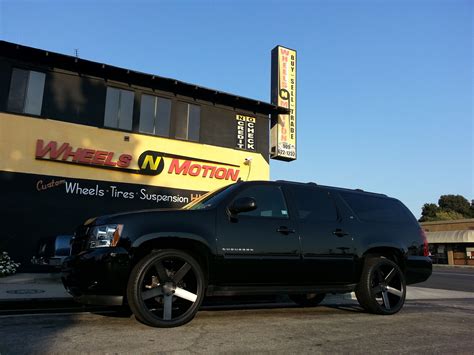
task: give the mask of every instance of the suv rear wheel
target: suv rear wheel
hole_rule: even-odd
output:
[[[198,262],[188,253],[178,250],[169,249],[151,253],[139,262],[132,271],[128,282],[127,295],[130,307],[138,320],[146,324],[157,327],[174,327],[182,325],[193,319],[201,304],[204,296],[205,287],[204,274]]]
[[[371,257],[366,262],[362,274],[360,282],[356,288],[356,294],[358,302],[366,311],[377,314],[390,315],[398,312],[403,306],[406,295],[406,285],[404,276],[399,266],[392,261],[383,257]]]

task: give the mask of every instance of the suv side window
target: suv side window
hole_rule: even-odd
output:
[[[387,222],[395,222],[406,221],[409,216],[404,207],[398,200],[384,197],[373,196],[347,192],[344,192],[340,194],[362,221]]]
[[[256,200],[257,208],[252,211],[240,213],[239,215],[244,216],[270,217],[277,218],[289,218],[286,202],[280,187],[271,185],[258,185],[254,186],[250,186],[237,194],[234,199],[245,197],[251,197]]]
[[[335,204],[328,192],[319,188],[302,186],[291,186],[293,193],[299,220],[336,221],[338,217]]]

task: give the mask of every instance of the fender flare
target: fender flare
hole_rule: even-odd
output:
[[[209,251],[212,255],[212,248],[209,244],[207,240],[201,236],[193,233],[171,231],[167,232],[163,231],[161,232],[156,232],[143,235],[138,238],[132,242],[131,247],[135,249],[140,247],[144,243],[153,240],[157,240],[163,238],[171,238],[176,239],[191,240],[196,241],[204,245]]]

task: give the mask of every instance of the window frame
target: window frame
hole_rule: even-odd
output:
[[[137,133],[142,134],[158,137],[171,138],[172,119],[173,105],[173,101],[171,98],[146,92],[140,92],[140,103],[138,123]],[[153,117],[153,133],[144,131],[141,130],[140,125],[142,121],[142,105],[144,96],[153,98],[154,102],[154,108],[156,108],[156,113],[160,112],[159,111],[159,101],[160,99],[169,101],[169,109],[168,120],[167,135],[164,135],[156,133],[157,128],[160,121],[158,119],[159,116],[155,114]]]
[[[178,140],[190,142],[200,143],[201,139],[202,108],[200,104],[195,103],[191,103],[187,101],[177,100],[176,102],[176,106],[174,118],[174,133],[172,138]],[[190,118],[191,106],[195,106],[199,108],[199,123],[198,136],[196,140],[189,138],[190,129],[189,131],[190,123]],[[186,137],[178,137],[177,133],[180,120],[180,109],[179,105],[186,105],[186,118],[185,122],[186,132]]]
[[[291,200],[294,211],[293,212],[296,220],[300,223],[306,223],[309,221],[316,223],[331,223],[340,222],[342,219],[342,214],[340,209],[336,200],[338,195],[332,193],[329,189],[322,188],[318,186],[312,186],[310,185],[306,186],[296,185],[294,186],[288,186],[291,196]],[[304,188],[320,192],[327,194],[328,198],[330,202],[333,206],[336,213],[336,219],[332,220],[320,219],[314,219],[314,220],[306,218],[300,218],[298,209],[298,205],[297,200],[295,188]]]
[[[20,66],[11,66],[11,72],[10,79],[8,87],[8,93],[6,97],[6,112],[7,112],[35,117],[42,117],[43,108],[44,100],[44,95],[46,84],[47,71],[42,70],[38,70],[38,68],[32,68]],[[40,109],[38,114],[25,111],[28,100],[28,94],[30,87],[31,72],[43,75],[43,81],[41,91],[41,102]],[[12,88],[13,80],[13,74],[15,70],[22,71],[27,73],[26,84],[24,90],[22,94],[22,101],[21,110],[10,110],[10,96]]]
[[[229,200],[228,199],[227,206],[228,206],[234,202],[238,198],[241,193],[250,188],[256,187],[260,187],[265,186],[277,188],[281,193],[282,198],[285,205],[287,214],[286,217],[284,215],[280,216],[266,216],[248,215],[240,213],[237,216],[237,218],[243,218],[241,217],[249,218],[271,220],[269,219],[278,220],[282,220],[286,221],[292,219],[292,213],[289,201],[284,189],[281,185],[267,184],[251,184],[244,187],[235,192]],[[258,209],[258,203],[257,206]]]
[[[105,94],[103,122],[101,128],[115,130],[124,132],[137,133],[134,128],[135,104],[135,100],[137,91],[135,89],[127,87],[127,88],[116,85],[109,85],[105,85],[106,90]],[[119,91],[119,105],[118,110],[120,113],[120,105],[122,101],[121,99],[122,95],[121,91],[127,91],[133,93],[131,113],[130,129],[119,127],[120,118],[118,115],[116,118],[117,126],[112,127],[106,125],[107,101],[108,92],[109,88]]]

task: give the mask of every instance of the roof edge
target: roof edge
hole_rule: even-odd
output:
[[[61,68],[105,78],[114,78],[114,80],[141,85],[145,87],[156,88],[161,90],[192,97],[249,111],[268,115],[281,114],[288,114],[290,110],[270,103],[209,88],[193,84],[170,78],[106,64],[46,50],[27,46],[11,42],[0,40],[0,56],[33,62],[37,61],[43,64],[55,65]]]

